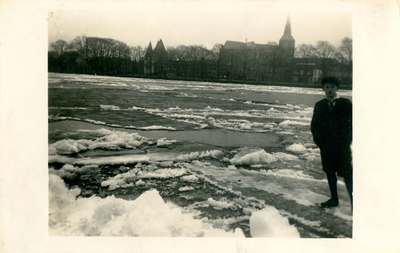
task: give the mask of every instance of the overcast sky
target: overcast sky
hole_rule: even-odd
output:
[[[298,12],[291,10],[275,9],[256,1],[251,4],[238,4],[221,1],[220,3],[214,2],[207,4],[203,2],[190,2],[170,1],[166,4],[151,2],[147,3],[137,1],[134,5],[120,6],[113,5],[109,6],[96,5],[96,9],[85,6],[78,8],[50,9],[48,18],[49,42],[53,42],[60,39],[70,42],[74,37],[82,35],[115,39],[124,42],[129,46],[138,46],[146,47],[151,40],[154,47],[159,39],[163,40],[165,46],[190,45],[202,45],[210,49],[216,43],[224,44],[226,40],[255,42],[262,44],[269,42],[278,42],[283,34],[287,16],[290,12],[292,34],[297,46],[303,43],[314,44],[320,40],[326,40],[337,47],[344,37],[352,37],[352,17],[350,12],[340,12],[316,11]]]

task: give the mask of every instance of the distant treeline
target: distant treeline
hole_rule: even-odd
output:
[[[352,38],[344,38],[340,47],[336,48],[327,41],[319,41],[316,45],[302,44],[296,47],[293,59],[288,63],[283,61],[283,57],[279,50],[264,51],[256,51],[236,50],[224,49],[223,44],[215,44],[211,50],[199,45],[170,47],[166,49],[169,67],[161,70],[165,72],[153,77],[168,77],[177,79],[208,80],[220,80],[227,79],[231,81],[238,80],[259,83],[271,82],[287,80],[291,83],[308,84],[316,83],[315,73],[321,72],[319,77],[330,74],[336,75],[344,81],[343,83],[352,85]],[[48,55],[48,72],[91,74],[117,76],[145,76],[145,70],[149,61],[145,56],[147,48],[142,48],[141,46],[131,47],[120,41],[108,38],[79,36],[69,42],[58,40],[51,43]]]
[[[50,44],[51,49],[48,53],[48,68],[49,72],[71,73],[108,75],[122,75],[143,74],[143,61],[144,51],[140,46],[136,47],[129,47],[123,42],[108,38],[103,38],[79,36],[69,43],[63,40],[59,40]]]
[[[48,72],[70,73],[89,74],[124,76],[144,75],[144,59],[147,48],[143,48],[140,46],[130,47],[123,42],[114,39],[82,36],[78,36],[69,43],[63,40],[58,40],[50,44],[50,49],[48,53]],[[167,49],[170,60],[174,61],[178,60],[185,61],[199,61],[202,59],[213,60],[217,61],[221,44],[216,44],[213,49],[209,50],[201,46],[194,45],[190,46],[180,45],[176,47],[169,47]]]

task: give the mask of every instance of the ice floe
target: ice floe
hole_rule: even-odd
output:
[[[263,175],[273,176],[290,178],[302,180],[306,180],[321,181],[303,173],[303,171],[299,170],[285,169],[281,169],[279,170],[260,170],[260,173],[265,174]]]
[[[226,231],[222,229],[214,228],[211,224],[199,219],[195,219],[194,214],[186,212],[181,208],[171,203],[167,203],[162,199],[157,190],[151,190],[144,193],[136,199],[132,201],[120,199],[110,196],[104,199],[93,196],[89,198],[77,198],[80,192],[79,188],[68,190],[61,178],[53,174],[49,174],[49,233],[53,236],[129,236],[152,237],[212,237],[216,236],[231,237],[244,237],[243,231],[237,228],[236,231]]]
[[[208,150],[206,151],[200,151],[188,153],[189,154],[180,155],[175,159],[178,161],[187,161],[210,157],[210,158],[221,159],[224,157],[224,153],[222,151],[218,150]]]
[[[69,164],[64,164],[62,168],[58,170],[50,169],[50,173],[52,173],[60,176],[61,178],[74,179],[81,175],[88,174],[95,174],[100,172],[100,169],[98,165],[88,165],[81,167],[74,167],[73,165]]]
[[[189,186],[184,186],[186,187],[181,187],[177,190],[181,192],[188,191],[192,191],[195,189],[193,187]]]
[[[302,154],[307,152],[308,151],[306,147],[305,147],[301,144],[296,143],[291,145],[287,147],[286,146],[286,150],[290,151],[294,153]]]
[[[275,152],[277,153],[273,153],[273,156],[280,160],[289,161],[298,161],[298,157],[293,155],[281,152]]]
[[[48,163],[62,163],[66,164],[85,165],[105,165],[110,164],[108,165],[120,164],[122,165],[139,163],[144,162],[150,162],[150,157],[146,155],[138,154],[132,155],[113,156],[95,157],[86,157],[76,158],[57,155],[49,156]]]
[[[132,107],[131,110],[141,110],[147,113],[156,115],[173,120],[186,123],[200,125],[201,128],[205,128],[210,124],[215,127],[238,131],[249,131],[260,132],[267,128],[271,129],[273,125],[269,123],[255,122],[253,118],[266,119],[283,119],[280,126],[287,127],[295,125],[298,126],[306,126],[310,124],[312,112],[307,108],[301,109],[294,111],[295,106],[288,107],[287,105],[282,107],[288,110],[282,111],[278,110],[273,107],[267,110],[259,110],[255,109],[249,110],[225,110],[208,106],[202,109],[195,109],[191,108],[187,109],[182,109],[177,106],[166,109],[150,108],[142,108]],[[248,118],[252,120],[247,120],[245,119],[241,122],[239,122],[236,117]],[[235,117],[232,119],[225,119],[219,117],[225,117],[230,116]]]
[[[271,154],[267,153],[264,149],[252,149],[245,147],[247,148],[244,148],[230,160],[231,163],[235,165],[247,165],[266,164],[278,161],[277,160],[277,158]]]
[[[276,132],[276,134],[283,135],[294,135],[294,133],[290,131],[278,131],[280,132]]]
[[[219,210],[231,208],[234,206],[234,203],[222,200],[217,201],[212,198],[209,198],[207,201],[208,204],[214,208]]]
[[[141,136],[137,133],[130,133],[118,131],[112,131],[104,129],[102,130],[94,130],[99,134],[103,135],[93,140],[83,139],[76,140],[70,139],[61,140],[56,142],[49,145],[49,155],[62,154],[70,154],[77,153],[88,150],[101,149],[114,150],[118,150],[123,148],[132,149],[137,147],[145,143],[152,144],[146,137]]]
[[[122,109],[118,106],[112,105],[100,105],[100,108],[104,110],[110,110],[117,111]]]
[[[164,146],[173,145],[171,144],[178,142],[175,140],[169,140],[166,138],[160,138],[162,139],[158,139],[157,142],[157,146]]]
[[[311,125],[310,124],[306,122],[302,122],[290,120],[284,120],[286,121],[282,121],[282,122],[278,124],[281,126],[296,125],[307,126]]]
[[[300,238],[300,235],[296,227],[290,224],[287,218],[283,217],[275,207],[271,206],[268,206],[263,209],[252,213],[250,219],[250,232],[253,237],[284,238]]]
[[[136,168],[129,171],[125,173],[119,174],[114,177],[109,178],[101,183],[101,187],[109,187],[110,191],[121,187],[125,187],[130,184],[139,180],[148,179],[158,179],[173,178],[180,177],[189,173],[185,168],[179,168],[159,169],[155,168],[154,170],[145,167],[143,168]]]
[[[187,176],[183,176],[182,175],[181,180],[191,182],[197,182],[199,180],[197,176],[195,175],[189,175]]]
[[[170,126],[166,127],[157,125],[152,125],[154,126],[141,127],[137,127],[137,129],[146,130],[171,130],[173,131],[177,129],[175,128]]]

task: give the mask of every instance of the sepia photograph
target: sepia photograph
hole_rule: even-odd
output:
[[[98,1],[66,2],[38,1],[37,13],[31,15],[40,20],[37,30],[28,28],[21,39],[37,42],[37,57],[23,54],[31,63],[19,61],[13,73],[4,70],[5,60],[1,62],[2,90],[16,95],[16,99],[2,99],[2,148],[13,132],[30,151],[23,153],[14,144],[0,154],[11,161],[1,163],[2,178],[18,178],[15,173],[24,171],[25,188],[17,187],[29,208],[20,208],[7,197],[14,195],[2,182],[2,195],[5,208],[0,220],[11,214],[23,228],[37,220],[38,234],[6,223],[1,228],[0,234],[29,234],[35,242],[22,244],[8,240],[3,236],[5,252],[108,252],[112,249],[121,252],[290,252],[296,249],[309,252],[377,252],[380,237],[393,242],[397,232],[377,235],[375,227],[394,229],[400,222],[393,214],[400,210],[400,182],[388,182],[400,175],[386,157],[394,158],[395,148],[387,152],[377,150],[387,139],[370,134],[379,127],[395,126],[399,121],[391,118],[394,124],[384,124],[383,119],[396,109],[377,110],[375,104],[394,103],[394,99],[370,90],[378,81],[393,83],[388,75],[382,79],[372,76],[380,61],[399,54],[399,50],[379,54],[371,50],[372,45],[394,45],[399,39],[399,15],[391,1],[380,5],[329,1],[317,7],[311,0],[302,3],[265,1],[172,1]],[[6,2],[7,9],[21,10],[25,8],[24,1]],[[378,35],[378,31],[398,35],[389,41]],[[395,204],[387,216],[382,211],[387,203]],[[383,16],[394,21],[393,29],[382,20]],[[4,19],[19,22],[13,15],[3,15]],[[13,26],[2,26],[2,31],[14,32]],[[395,252],[398,247],[390,245],[384,252]],[[388,89],[385,93],[393,95],[400,88]],[[16,119],[17,111],[24,111],[25,117]],[[9,41],[4,39],[0,46],[7,48]],[[32,103],[18,95],[35,98]],[[302,249],[311,242],[317,246]],[[24,169],[7,170],[15,165]],[[386,189],[395,196],[383,194]],[[375,103],[376,96],[384,101]],[[27,88],[17,90],[20,84]],[[26,132],[28,138],[19,135]]]
[[[352,13],[299,13],[271,12],[251,10],[241,14],[233,12],[223,14],[190,8],[181,13],[170,10],[137,12],[49,11],[48,94],[49,119],[49,230],[51,235],[204,237],[222,236],[240,237],[352,238],[352,169],[351,158],[352,126]],[[316,135],[321,136],[323,144],[314,142],[310,126],[313,118]],[[325,167],[321,165],[320,146],[327,155]],[[314,105],[322,98],[322,103],[313,117]],[[336,173],[349,181],[337,179]],[[346,175],[338,174],[346,169]]]

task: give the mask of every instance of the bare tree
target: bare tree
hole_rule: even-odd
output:
[[[219,75],[220,70],[221,58],[221,49],[223,45],[221,44],[215,44],[211,50],[212,54],[212,60],[215,62],[216,66],[216,77],[218,80],[220,73]]]
[[[167,49],[168,55],[171,61],[175,61],[179,60],[179,53],[176,47],[169,46],[168,48],[167,46]]]
[[[131,52],[131,59],[133,60],[140,61],[144,57],[146,50],[144,49],[140,46],[135,46],[137,47],[132,47],[130,48]]]
[[[352,60],[352,39],[347,37],[342,40],[341,45],[339,48],[340,51],[346,56],[348,61],[351,62]]]
[[[178,61],[178,65],[177,70],[179,75],[183,75],[185,79],[187,78],[188,74],[188,61],[190,58],[189,47],[188,47],[184,45],[178,45],[176,49],[177,57]],[[179,72],[181,71],[180,69],[182,66],[182,72],[184,73]]]
[[[335,48],[327,41],[318,41],[315,49],[316,55],[320,58],[324,59],[332,57],[335,51]]]
[[[70,43],[70,44],[74,50],[75,49],[81,56],[81,57],[86,58],[86,49],[87,51],[86,44],[86,36],[84,35],[80,36],[78,36],[73,40]]]
[[[334,53],[334,59],[338,61],[339,63],[344,64],[345,64],[347,60],[346,59],[344,55],[339,51],[338,51]]]
[[[307,44],[300,44],[296,49],[296,53],[295,51],[296,57],[301,58],[310,58],[315,56],[316,54],[316,49],[313,45]]]
[[[201,46],[193,45],[192,45],[188,47],[188,52],[187,57],[188,55],[188,60],[191,61],[192,67],[192,77],[193,79],[196,78],[196,67],[197,63],[201,58]]]
[[[200,77],[203,79],[208,76],[208,70],[206,66],[208,65],[207,62],[211,60],[213,56],[212,53],[212,51],[203,46],[198,46],[197,51],[201,69],[200,70]]]
[[[283,49],[277,46],[274,46],[268,51],[266,55],[266,59],[271,70],[272,74],[272,80],[274,84],[276,77],[276,73],[279,69],[285,62],[284,53]]]
[[[130,57],[132,61],[132,65],[131,67],[132,71],[132,75],[134,73],[138,74],[142,71],[139,70],[144,68],[145,67],[140,65],[144,63],[143,62],[147,48],[142,48],[142,47],[138,45],[138,46],[130,48],[131,52]]]
[[[346,58],[346,63],[344,63],[344,72],[346,73],[347,79],[346,81],[351,84],[352,82],[352,70],[353,72],[352,65],[353,65],[352,62],[352,39],[347,37],[343,39],[340,47],[339,48],[340,52],[344,55],[344,58]]]
[[[57,40],[57,41],[50,44],[50,46],[59,56],[63,54],[65,50],[67,50],[69,46],[67,42],[63,40]]]
[[[318,41],[316,47],[316,53],[317,57],[321,59],[322,73],[325,77],[327,75],[333,66],[332,66],[328,63],[328,59],[333,57],[335,52],[335,48],[327,41]]]
[[[303,76],[300,77],[304,80],[305,85],[306,83],[307,85],[308,79],[307,74],[309,70],[308,67],[310,57],[311,58],[315,57],[317,53],[316,50],[316,49],[313,45],[309,44],[300,44],[296,49],[296,53],[295,51],[296,57],[304,59],[302,60],[304,61],[300,64],[303,64],[303,68],[302,70]]]

